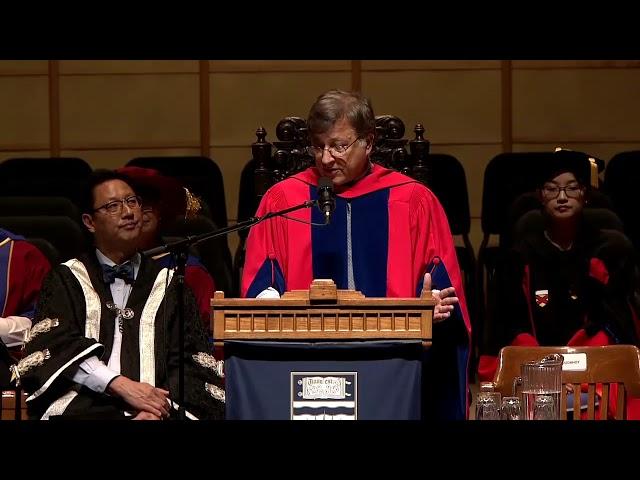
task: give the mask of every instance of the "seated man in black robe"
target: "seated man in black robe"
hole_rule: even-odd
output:
[[[28,411],[31,418],[108,418],[163,419],[172,416],[182,407],[187,418],[214,419],[223,417],[222,363],[213,359],[192,292],[185,287],[184,406],[179,405],[179,326],[176,289],[173,272],[136,253],[141,226],[141,201],[125,178],[115,172],[96,171],[90,179],[85,194],[82,221],[95,240],[95,250],[57,266],[45,279],[36,311],[33,327],[27,340],[25,356],[12,371],[28,393]]]

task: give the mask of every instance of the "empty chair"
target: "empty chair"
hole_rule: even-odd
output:
[[[520,375],[520,365],[529,361],[538,361],[547,355],[555,353],[563,355],[571,354],[575,357],[565,357],[565,362],[569,359],[580,360],[576,355],[581,356],[585,370],[562,370],[562,388],[560,394],[560,419],[567,419],[567,407],[578,412],[581,408],[581,395],[568,395],[565,387],[568,383],[576,391],[580,391],[583,384],[587,390],[587,399],[586,418],[592,420],[596,418],[597,403],[599,403],[600,420],[605,420],[608,416],[601,413],[606,412],[615,414],[615,419],[627,419],[628,397],[640,398],[640,349],[631,345],[612,345],[596,347],[568,347],[564,346],[538,347],[508,346],[500,350],[498,368],[495,378],[496,389],[504,396],[512,395],[513,379]],[[581,415],[572,415],[573,420],[579,420]],[[573,399],[573,405],[568,405],[567,398]],[[616,393],[610,396],[613,389]],[[611,405],[611,401],[617,402]]]
[[[64,216],[78,222],[80,221],[80,215],[78,207],[67,198],[60,197],[37,196],[33,197],[5,196],[0,198],[0,216]]]
[[[77,256],[86,251],[88,244],[85,234],[79,224],[67,217],[59,216],[40,216],[18,217],[7,216],[5,217],[0,217],[0,225],[10,231],[28,238],[41,238],[47,240],[58,250],[61,262]]]
[[[4,160],[0,165],[0,173],[3,177],[8,176],[16,178],[67,178],[84,179],[91,173],[92,169],[90,165],[83,159],[75,157],[15,157]]]
[[[495,271],[501,250],[489,244],[491,235],[501,236],[509,227],[509,217],[513,202],[522,194],[533,191],[536,187],[536,178],[533,174],[541,161],[550,161],[553,157],[553,152],[528,152],[524,153],[507,153],[499,154],[490,161],[485,170],[484,177],[481,218],[483,238],[478,254],[478,287],[483,313],[491,315],[484,310],[492,308],[487,303],[487,295],[491,297]]]
[[[64,157],[42,158],[10,158],[0,164],[0,196],[60,196],[70,199],[73,203],[78,204],[80,200],[79,196],[86,179],[92,170],[91,166],[85,161],[79,158]]]
[[[611,158],[605,171],[603,188],[605,192],[613,202],[613,208],[620,217],[625,227],[625,232],[629,237],[638,251],[640,244],[640,222],[638,215],[639,200],[636,191],[640,182],[640,150],[617,153]]]

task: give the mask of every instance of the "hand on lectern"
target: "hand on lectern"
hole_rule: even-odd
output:
[[[436,301],[436,305],[434,306],[433,321],[435,323],[442,321],[450,317],[451,313],[454,309],[454,305],[458,303],[458,298],[455,294],[455,287],[449,287],[442,290],[432,289],[432,281],[430,273],[425,273],[423,285],[425,290],[430,290],[435,301]]]

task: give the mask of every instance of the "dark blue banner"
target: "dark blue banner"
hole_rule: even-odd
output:
[[[224,346],[225,358],[226,419],[282,420],[378,420],[421,419],[422,362],[424,350],[420,341],[318,342],[265,342],[227,341]]]

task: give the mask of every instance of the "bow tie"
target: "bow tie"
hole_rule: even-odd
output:
[[[103,273],[103,279],[105,283],[110,284],[114,282],[116,278],[120,278],[124,280],[127,284],[131,284],[134,280],[133,269],[133,265],[129,262],[121,265],[112,266],[101,264],[102,269]]]

